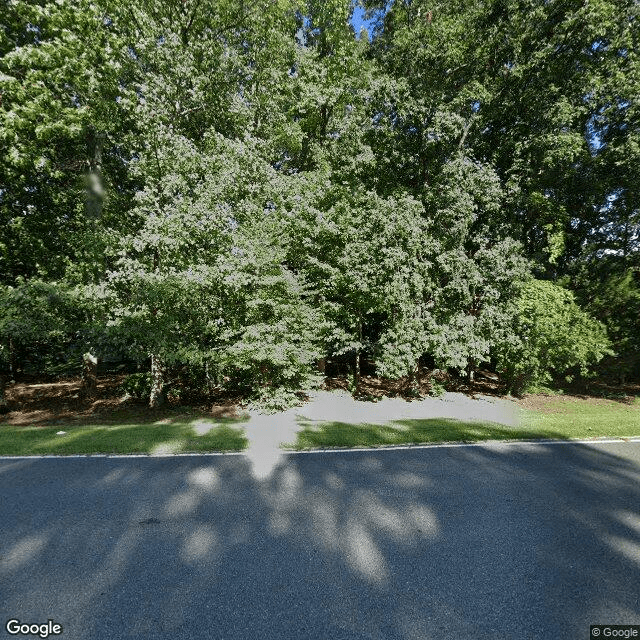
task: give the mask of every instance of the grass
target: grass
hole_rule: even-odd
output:
[[[108,453],[142,453],[153,454],[187,452],[233,451],[245,449],[248,443],[243,430],[235,425],[240,421],[229,419],[217,419],[210,426],[194,420],[176,420],[142,424],[35,427],[0,425],[0,455],[29,455],[52,454],[58,455]],[[58,435],[63,430],[64,434]]]
[[[431,443],[450,441],[479,441],[493,439],[514,439],[547,437],[544,433],[531,430],[514,429],[501,425],[487,422],[465,421],[443,418],[431,419],[406,419],[380,424],[351,424],[338,422],[306,423],[298,433],[296,442],[284,445],[286,449],[301,450],[331,447],[372,447],[388,445]]]
[[[295,442],[282,445],[285,449],[300,450],[333,447],[373,447],[387,445],[414,444],[444,442],[473,442],[489,440],[554,439],[568,439],[610,436],[621,437],[640,436],[640,399],[636,398],[633,405],[611,402],[601,405],[578,401],[568,402],[563,397],[550,399],[545,411],[523,411],[521,423],[517,428],[495,423],[438,418],[428,419],[411,419],[392,421],[385,424],[350,424],[338,422],[304,422]]]
[[[545,402],[543,411],[530,412],[525,418],[531,426],[539,430],[559,433],[564,439],[609,436],[620,437],[640,436],[640,397],[635,397],[631,404],[609,400],[602,401],[597,404],[574,398],[552,397]]]
[[[301,422],[295,443],[283,443],[282,448],[293,450],[336,447],[372,447],[391,445],[445,442],[535,439],[543,438],[566,439],[609,436],[620,437],[640,436],[640,397],[631,404],[606,400],[596,402],[560,396],[536,399],[539,411],[523,411],[521,423],[517,428],[495,423],[438,418],[424,419],[403,419],[382,424],[329,422]],[[22,426],[0,425],[0,455],[144,453],[150,454],[189,452],[236,451],[247,449],[248,442],[243,430],[243,419],[219,418],[214,422],[182,416],[153,422],[116,425],[51,426]]]

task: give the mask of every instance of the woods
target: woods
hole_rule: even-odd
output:
[[[140,0],[2,0],[0,7],[0,368],[5,372],[80,373],[84,357],[135,360],[150,372],[150,405],[163,403],[177,369],[188,370],[200,385],[230,390],[265,406],[284,407],[321,380],[318,362],[330,358],[350,368],[356,387],[365,361],[383,378],[411,377],[422,363],[471,377],[480,366],[497,371],[511,392],[520,393],[557,379],[595,374],[640,378],[640,8],[635,0],[394,0],[324,0]],[[353,13],[365,10],[371,34],[354,32]]]

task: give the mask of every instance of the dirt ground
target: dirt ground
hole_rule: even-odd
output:
[[[602,393],[563,393],[562,395],[528,394],[521,398],[515,399],[518,405],[525,409],[539,411],[545,413],[556,413],[561,412],[564,405],[569,405],[578,401],[597,406],[607,406],[613,403],[620,403],[629,405],[633,404],[635,397],[640,396],[640,384],[628,384],[612,388],[602,389]]]
[[[126,398],[120,387],[126,375],[101,376],[98,380],[96,397],[92,399],[82,399],[80,392],[80,379],[42,383],[18,383],[8,386],[6,394],[10,413],[0,417],[0,424],[23,425],[88,424],[121,424],[154,422],[160,419],[181,416],[237,417],[242,414],[240,408],[231,399],[217,403],[191,407],[169,405],[161,409],[152,410],[144,403],[131,398]]]
[[[236,398],[221,398],[205,399],[193,406],[169,405],[159,410],[151,410],[144,403],[124,396],[120,388],[124,374],[99,377],[96,398],[88,400],[80,398],[80,379],[54,382],[21,382],[7,386],[7,398],[10,412],[0,417],[0,424],[14,425],[97,424],[118,424],[153,422],[165,418],[175,418],[179,416],[200,416],[212,418],[243,416],[244,412]],[[379,401],[391,397],[410,399],[416,392],[427,397],[432,379],[445,383],[449,391],[461,393],[471,398],[484,396],[505,397],[494,373],[480,371],[473,385],[449,377],[443,372],[421,373],[415,381],[391,381],[364,375],[355,396],[357,400]],[[558,411],[558,403],[570,403],[580,400],[599,405],[615,402],[631,403],[634,397],[640,395],[640,383],[614,386],[603,383],[591,383],[590,388],[567,390],[563,396],[528,395],[515,401],[522,408],[550,412]],[[348,390],[350,380],[346,377],[326,378],[325,390]]]

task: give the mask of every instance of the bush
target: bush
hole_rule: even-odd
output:
[[[319,386],[322,379],[314,364],[323,354],[320,344],[320,335],[323,325],[322,319],[314,309],[294,294],[276,290],[270,299],[265,291],[248,303],[242,329],[233,336],[233,342],[221,352],[221,370],[228,379],[226,389],[237,391],[250,401],[254,407],[272,411],[285,409],[299,403],[298,394]]]
[[[446,391],[445,385],[438,381],[432,378],[429,382],[429,395],[432,397],[440,397],[444,395]]]
[[[248,403],[248,408],[264,413],[277,413],[301,404],[302,394],[282,387],[278,387],[274,388],[268,387],[255,392]]]
[[[40,281],[36,279],[28,281],[18,278],[16,286],[0,286],[0,342],[3,346],[0,351],[0,366],[7,365],[9,357],[7,345],[12,342],[14,362],[26,374],[42,374],[53,377],[78,374],[80,370],[81,355],[86,348],[83,343],[82,324],[83,303],[79,291],[64,283]]]
[[[519,395],[528,390],[545,385],[553,380],[554,375],[564,375],[569,369],[576,368],[582,377],[589,375],[591,366],[597,363],[606,355],[612,353],[604,325],[591,317],[576,304],[572,293],[559,286],[547,281],[534,280],[524,285],[516,305],[513,322],[513,331],[506,334],[496,349],[497,369],[507,386],[507,392]]]
[[[151,391],[152,379],[150,373],[135,373],[127,376],[121,385],[121,392],[139,400],[149,401]]]
[[[604,273],[598,273],[595,278],[591,272],[588,276],[582,275],[578,283],[579,295],[591,313],[606,325],[616,355],[605,358],[598,367],[599,374],[623,381],[627,378],[640,377],[640,331],[637,326],[640,315],[640,268],[630,269],[623,273],[607,273],[607,269],[620,270],[620,265],[608,265],[604,260],[601,269]]]

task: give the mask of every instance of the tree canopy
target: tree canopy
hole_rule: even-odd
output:
[[[168,368],[179,365],[201,370],[250,397],[285,403],[317,381],[316,361],[329,357],[345,360],[357,380],[365,360],[384,377],[412,376],[422,359],[471,376],[480,365],[496,366],[513,390],[549,381],[551,375],[585,374],[602,360],[604,369],[640,376],[640,104],[640,8],[636,0],[358,0],[214,0],[1,0],[0,39],[0,360],[14,368],[16,360],[44,370],[87,351],[151,361],[155,377],[151,403],[163,401]],[[358,37],[350,21],[358,4],[371,21],[371,38]]]

